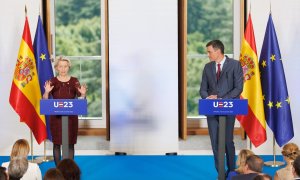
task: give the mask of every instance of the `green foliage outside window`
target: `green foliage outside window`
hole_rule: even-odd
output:
[[[72,67],[70,71],[70,75],[71,74],[79,79],[81,84],[87,84],[88,88],[87,96],[88,104],[88,116],[91,117],[101,117],[102,113],[102,105],[101,101],[102,95],[102,91],[101,70],[101,64],[99,61],[95,60],[86,61],[78,60],[73,60],[72,63]]]
[[[56,29],[56,55],[62,55],[69,56],[72,62],[72,67],[70,71],[71,75],[79,78],[81,83],[86,83],[88,86],[87,98],[88,102],[88,117],[101,117],[102,115],[101,100],[102,96],[101,65],[101,60],[86,60],[84,56],[101,56],[101,33],[100,4],[100,0],[55,0],[56,17],[55,21]],[[72,59],[72,56],[78,56],[83,57],[79,60]]]
[[[55,5],[56,13],[55,11],[56,40],[56,54],[58,55],[62,54],[68,56],[100,56],[101,52],[101,31],[100,24],[101,26],[100,11],[100,0],[56,0]]]
[[[233,54],[233,0],[188,0],[188,51],[187,84],[187,94],[188,116],[198,116],[198,100],[200,97],[199,92],[203,69],[205,64],[210,60],[205,56],[206,52],[206,43],[214,39],[220,39],[224,43],[225,47],[225,54]]]

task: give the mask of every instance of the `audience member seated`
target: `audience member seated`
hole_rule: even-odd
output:
[[[246,160],[246,164],[243,171],[243,174],[242,174],[235,176],[232,177],[232,180],[253,180],[258,174],[262,172],[263,167],[264,163],[262,159],[259,156],[255,155],[250,155]]]
[[[1,166],[0,169],[0,180],[8,180],[8,175],[6,171],[6,168]]]
[[[292,171],[292,165],[298,154],[299,149],[297,145],[293,143],[289,143],[285,145],[284,146],[282,150],[282,154],[286,162],[286,166],[284,168],[280,169],[275,173],[274,180],[290,180],[294,178]]]
[[[13,146],[10,157],[10,161],[11,161],[15,158],[25,157],[26,158],[26,160],[30,150],[27,140],[23,139],[20,139],[16,141]],[[41,180],[42,178],[41,172],[39,167],[38,165],[34,163],[28,162],[28,168],[26,172],[22,178],[22,180]],[[4,167],[6,167],[7,170],[10,162],[6,162],[1,165]]]
[[[63,175],[66,180],[79,180],[80,178],[81,172],[77,164],[71,159],[63,159],[58,165],[57,167]]]
[[[28,167],[28,162],[27,158],[23,157],[16,157],[12,159],[11,160],[9,164],[8,169],[9,180],[20,180],[24,175],[27,171]]]
[[[64,178],[62,173],[56,168],[50,168],[46,173],[44,177],[44,180],[65,180],[65,178]]]
[[[245,167],[247,157],[251,156],[249,155],[254,155],[254,153],[250,150],[246,149],[242,149],[242,151],[241,149],[238,155],[237,162],[236,160],[237,169],[234,170],[236,171],[233,171],[229,172],[228,177],[227,175],[227,180],[231,180],[233,176],[235,176],[239,174],[242,174],[243,173],[244,165]]]
[[[299,154],[295,160],[294,159],[292,171],[294,176],[294,179],[300,179],[300,156]]]
[[[253,179],[256,180],[272,180],[272,177],[270,175],[266,174],[259,174]]]

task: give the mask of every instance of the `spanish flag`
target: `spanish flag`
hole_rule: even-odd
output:
[[[40,115],[40,105],[41,93],[36,66],[35,56],[34,56],[31,38],[30,30],[27,17],[26,18],[23,33],[16,64],[11,89],[9,101],[11,105],[16,112],[20,117],[20,122],[25,122],[32,131],[36,140],[39,144],[45,140],[47,136],[46,128],[45,119],[44,115]]]
[[[245,130],[252,143],[257,147],[266,141],[266,123],[264,111],[262,91],[261,85],[259,68],[258,59],[256,48],[255,39],[251,17],[251,14],[249,14],[241,49],[240,60],[243,69],[244,79],[244,87],[243,91],[241,95],[241,99],[248,99],[248,115],[244,115],[236,116],[242,126]]]

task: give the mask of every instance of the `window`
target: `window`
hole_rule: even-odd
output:
[[[206,54],[206,43],[214,39],[220,39],[224,44],[225,48],[225,52],[229,57],[233,57],[234,51],[234,35],[240,35],[234,33],[234,4],[233,0],[188,0],[188,30],[188,44],[187,83],[187,93],[188,116],[198,116],[198,104],[200,84],[202,76],[202,72],[205,64],[209,61]],[[239,26],[239,23],[235,24]]]
[[[66,56],[72,61],[72,67],[69,74],[76,77],[83,83],[87,84],[88,88],[87,98],[88,102],[88,116],[90,120],[94,118],[99,119],[102,117],[102,107],[101,97],[102,99],[101,82],[101,33],[100,4],[100,0],[56,0],[54,5],[55,21],[55,56],[62,55]]]
[[[54,10],[55,18],[55,40],[54,49],[55,55],[66,55],[71,59],[72,63],[71,75],[78,77],[81,83],[85,83],[89,86],[89,91],[87,96],[89,105],[88,108],[88,117],[93,118],[98,118],[102,117],[102,104],[101,100],[102,96],[101,65],[101,37],[100,0],[55,0]],[[228,0],[188,0],[188,41],[187,94],[188,116],[198,116],[198,104],[200,83],[202,75],[202,71],[205,64],[209,61],[206,54],[206,43],[213,39],[220,39],[225,44],[225,52],[230,58],[234,55],[239,55],[239,28],[239,6],[240,1]],[[235,12],[238,18],[234,17]]]

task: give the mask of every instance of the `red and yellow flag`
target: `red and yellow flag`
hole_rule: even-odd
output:
[[[24,29],[19,51],[13,79],[11,89],[9,101],[11,105],[20,117],[20,121],[26,123],[32,131],[36,140],[39,144],[45,140],[47,136],[46,128],[45,119],[44,115],[40,115],[40,105],[41,93],[39,84],[35,58],[33,50],[30,31],[27,17],[26,17]]]
[[[242,126],[245,130],[252,143],[257,147],[266,141],[266,124],[263,104],[263,100],[259,69],[258,58],[256,48],[255,38],[252,23],[251,16],[249,13],[249,16],[246,27],[241,49],[240,60],[243,69],[244,79],[244,88],[240,98],[244,99],[248,99],[248,115],[244,115],[236,116]]]

